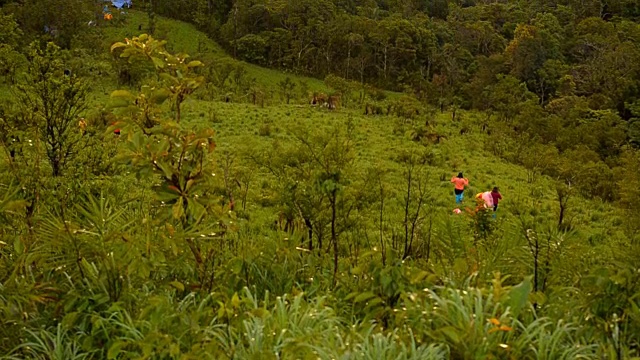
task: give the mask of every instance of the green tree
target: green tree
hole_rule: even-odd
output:
[[[296,83],[292,81],[290,77],[286,77],[283,81],[282,79],[278,84],[279,89],[280,88],[282,99],[283,97],[288,105],[290,101],[294,94]]]
[[[267,170],[275,180],[273,186],[280,209],[285,221],[292,224],[295,219],[302,220],[306,229],[306,239],[309,251],[323,250],[323,241],[325,237],[326,217],[326,194],[316,185],[317,169],[305,152],[301,152],[297,144],[286,144],[278,142],[274,142],[262,152],[248,151],[248,155],[254,163]],[[285,225],[292,233],[294,228],[290,228]]]
[[[117,42],[111,46],[111,51],[122,49],[119,57],[129,59],[129,61],[137,61],[144,59],[151,62],[157,70],[163,85],[163,90],[170,94],[172,100],[175,113],[175,121],[179,123],[181,119],[181,105],[185,99],[203,84],[205,78],[197,73],[196,69],[203,66],[203,63],[197,60],[188,61],[189,55],[181,53],[177,54],[172,54],[165,49],[166,41],[160,41],[146,34],[143,34],[130,40],[125,38],[125,42]]]
[[[13,48],[17,47],[23,32],[19,28],[18,24],[15,20],[14,16],[11,14],[8,15],[0,14],[0,44]]]
[[[631,116],[628,122],[628,135],[630,143],[636,148],[640,148],[640,100],[631,104],[627,104],[626,107],[630,113]]]
[[[434,72],[433,82],[439,90],[437,101],[443,111],[446,104],[447,106],[450,99],[454,96],[456,91],[466,82],[469,76],[469,71],[473,62],[473,57],[469,51],[458,44],[446,43],[439,50],[437,57],[437,68]]]
[[[406,158],[403,162],[403,175],[406,186],[402,200],[403,214],[404,246],[402,252],[402,260],[406,259],[415,253],[414,242],[417,242],[422,224],[425,219],[425,211],[428,205],[431,200],[429,190],[427,186],[427,179],[428,175],[425,169],[424,164],[420,164],[418,157],[413,153],[409,153],[404,156]]]
[[[207,186],[213,175],[213,164],[211,155],[215,148],[212,128],[195,131],[186,129],[177,121],[166,120],[153,109],[171,98],[179,109],[180,104],[202,81],[199,76],[190,75],[193,68],[204,66],[199,61],[186,63],[187,54],[174,55],[165,50],[164,43],[144,34],[122,43],[115,43],[111,50],[122,49],[121,57],[127,57],[131,61],[149,61],[153,63],[159,76],[165,80],[164,87],[166,95],[147,85],[138,96],[122,90],[113,92],[112,97],[119,100],[114,106],[130,108],[137,107],[139,111],[131,111],[114,125],[122,128],[122,132],[127,138],[124,153],[118,158],[125,164],[133,167],[140,178],[148,178],[152,175],[159,177],[160,182],[152,187],[159,206],[168,210],[161,213],[160,219],[166,222],[168,231],[176,249],[180,248],[184,242],[192,255],[198,287],[211,292],[213,281],[212,257],[216,255],[212,242],[202,243],[207,239],[211,239],[212,228],[219,232],[218,224],[204,221],[213,209],[214,203],[211,195],[207,196]],[[149,114],[158,114],[153,118],[149,118]],[[179,111],[176,120],[179,120]]]
[[[640,152],[631,150],[627,150],[620,156],[620,165],[614,169],[614,177],[619,190],[617,192],[619,204],[621,205],[627,215],[627,219],[625,228],[626,232],[630,237],[637,244],[640,239],[640,204],[637,199],[640,198],[640,176],[637,170],[640,165]]]
[[[498,113],[503,120],[513,119],[520,111],[524,103],[531,101],[535,98],[535,94],[531,93],[527,88],[525,84],[518,81],[515,77],[508,75],[498,75],[496,84],[488,87],[485,94],[487,101],[488,107]]]
[[[348,79],[350,78],[350,71],[353,65],[352,60],[354,52],[358,50],[362,46],[364,42],[364,37],[360,34],[351,32],[346,35],[347,49],[347,55],[345,71],[345,78]]]
[[[471,104],[475,109],[486,110],[489,103],[486,97],[490,95],[490,92],[484,92],[485,89],[495,84],[499,79],[497,75],[506,73],[506,69],[504,56],[501,54],[497,54],[489,57],[480,56],[476,58],[476,61],[478,68],[470,82],[464,88],[465,98],[470,99]]]
[[[561,46],[562,38],[561,28],[557,20],[552,14],[546,13],[541,13],[536,16],[531,25],[525,24],[519,24],[515,30],[514,39],[510,42],[505,51],[508,60],[511,66],[511,73],[522,81],[528,82],[534,80],[537,72],[544,64],[548,59],[562,59]]]
[[[267,42],[262,36],[253,34],[248,34],[236,40],[233,44],[234,48],[237,49],[237,55],[242,59],[252,63],[260,64],[264,64],[266,61],[265,57],[267,46]]]
[[[554,165],[554,161],[558,155],[557,149],[554,146],[535,143],[526,147],[519,156],[519,161],[527,170],[527,181],[531,183],[535,182],[538,176],[543,174]]]
[[[322,131],[310,131],[307,127],[296,130],[293,134],[301,146],[300,150],[316,169],[314,178],[315,186],[325,197],[329,210],[330,239],[332,244],[334,268],[332,282],[335,286],[337,280],[339,252],[340,247],[339,238],[340,233],[345,230],[347,226],[346,221],[350,216],[351,211],[355,209],[357,202],[350,201],[346,190],[351,181],[350,176],[355,159],[354,146],[354,126],[351,122],[344,128],[336,126],[326,132]]]
[[[78,146],[80,142],[80,134],[77,127],[80,116],[87,108],[87,85],[85,81],[66,69],[58,46],[52,43],[47,43],[44,47],[32,42],[30,49],[28,71],[18,85],[15,94],[27,122],[27,126],[33,134],[40,139],[46,151],[46,156],[50,163],[53,176],[60,176],[68,164],[77,154]]]
[[[341,97],[342,103],[346,106],[349,104],[352,98],[353,91],[357,88],[357,84],[342,78],[338,76],[333,75],[329,75],[324,79],[324,83],[329,87],[333,89],[337,92],[337,95]]]
[[[20,40],[23,34],[15,20],[13,15],[4,15],[0,14],[0,74],[8,78],[10,84],[15,83],[17,70],[26,62],[23,56],[18,51],[17,52]]]
[[[94,19],[98,9],[95,2],[80,0],[26,0],[18,10],[16,18],[24,31],[28,32],[32,35],[39,35],[44,34],[52,41],[63,48],[67,49],[71,48],[74,38],[87,29],[87,21]]]
[[[534,80],[532,82],[534,85],[535,91],[539,98],[542,105],[546,104],[549,100],[555,96],[557,90],[560,86],[562,77],[564,76],[568,70],[568,66],[561,62],[562,61],[552,59],[545,61],[542,67],[537,70]]]

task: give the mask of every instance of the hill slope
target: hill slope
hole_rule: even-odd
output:
[[[442,143],[421,145],[410,139],[410,132],[420,125],[420,120],[410,121],[391,116],[362,116],[360,109],[343,109],[337,112],[329,112],[302,105],[276,105],[262,108],[244,103],[224,103],[189,99],[185,105],[185,120],[200,126],[210,126],[217,130],[217,140],[221,148],[233,151],[237,144],[253,144],[256,151],[275,139],[286,140],[290,129],[301,123],[311,127],[341,126],[351,119],[357,126],[357,145],[358,161],[362,167],[378,165],[391,169],[390,183],[402,189],[402,167],[397,158],[403,152],[428,153],[431,158],[429,191],[433,196],[439,217],[449,217],[454,204],[449,177],[461,170],[471,179],[471,186],[467,193],[466,207],[474,206],[472,195],[499,185],[505,197],[500,213],[505,223],[515,223],[512,212],[525,209],[535,211],[550,222],[557,217],[558,208],[554,182],[541,176],[533,184],[528,181],[527,171],[519,166],[508,163],[487,151],[485,145],[488,139],[480,130],[480,115],[475,113],[462,113],[462,121],[452,122],[449,113],[438,114],[430,125],[430,131],[446,136]],[[241,63],[262,86],[272,92],[277,92],[277,83],[287,77],[308,83],[311,90],[328,91],[321,80],[292,75],[233,60],[213,41],[189,24],[159,17],[157,21],[157,36],[167,39],[170,50],[192,54],[196,58],[208,60],[208,66],[215,67],[221,60]],[[573,226],[582,234],[581,238],[623,238],[623,233],[610,225],[620,221],[615,207],[596,201],[589,201],[576,197],[572,201],[569,217]],[[147,14],[131,10],[120,25],[107,27],[105,36],[113,42],[139,34],[139,27],[145,29],[147,22]],[[471,130],[463,136],[459,133],[463,127]],[[270,134],[266,136],[258,136],[261,128]]]
[[[277,91],[277,83],[289,77],[296,82],[305,81],[311,90],[326,91],[326,87],[322,81],[317,79],[288,74],[232,59],[218,44],[190,24],[157,16],[155,37],[168,40],[168,49],[177,52],[184,52],[195,58],[201,59],[209,65],[215,66],[218,62],[228,62],[240,64],[247,70],[249,76],[256,79],[259,84],[271,91]],[[134,10],[130,10],[124,14],[117,14],[116,23],[107,25],[104,29],[105,38],[111,43],[135,36],[145,32],[148,27],[148,17],[146,13]]]

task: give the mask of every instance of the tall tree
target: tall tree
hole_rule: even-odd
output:
[[[515,31],[514,38],[509,44],[505,51],[508,60],[511,66],[511,73],[519,79],[526,82],[535,81],[536,73],[544,64],[547,60],[554,59],[561,59],[562,57],[560,46],[562,38],[558,21],[552,14],[546,13],[537,16],[531,24],[519,24]]]
[[[65,67],[59,47],[51,42],[43,46],[33,42],[30,47],[28,71],[17,87],[15,93],[29,127],[33,134],[40,139],[46,150],[46,156],[50,163],[53,177],[61,175],[68,164],[77,154],[80,138],[77,126],[80,116],[87,108],[87,83]]]

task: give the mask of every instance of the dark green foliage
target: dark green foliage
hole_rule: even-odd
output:
[[[61,175],[67,165],[77,154],[81,142],[81,138],[78,123],[82,114],[86,109],[87,87],[83,80],[65,68],[59,49],[55,44],[49,43],[42,47],[36,43],[31,43],[29,57],[29,65],[25,78],[20,81],[17,87],[16,95],[20,107],[23,124],[16,124],[16,126],[26,128],[30,136],[34,136],[40,140],[39,145],[44,148],[54,177]]]
[[[286,78],[277,84],[278,85],[281,91],[281,95],[285,100],[288,105],[290,101],[293,96],[294,96],[293,93],[295,89],[296,85],[289,77]]]
[[[21,6],[16,8],[16,18],[22,29],[28,35],[28,39],[32,39],[43,34],[46,40],[53,41],[61,47],[66,49],[70,48],[75,37],[79,36],[82,32],[87,31],[87,23],[91,20],[98,20],[97,17],[101,17],[100,6],[94,2],[82,0],[29,0],[24,2]]]
[[[183,1],[173,4],[162,2],[163,14],[188,21],[190,13],[203,8],[211,22],[223,24],[217,38],[236,56],[251,62],[324,78],[329,76],[373,84],[397,90],[409,89],[442,109],[453,105],[452,96],[458,96],[463,107],[473,106],[480,109],[496,106],[505,77],[511,75],[517,83],[510,85],[507,95],[520,84],[532,95],[526,99],[545,105],[555,99],[568,95],[565,83],[572,82],[572,93],[589,99],[591,109],[614,109],[622,114],[625,103],[638,97],[637,86],[640,76],[638,65],[640,36],[634,8],[629,2],[610,4],[548,1],[526,6],[519,2],[491,3],[470,2],[454,4],[448,1],[422,2],[374,2],[358,5],[342,1],[307,1],[274,5],[259,1],[220,2],[200,0]],[[334,88],[343,95],[343,104],[350,103],[347,90],[339,86]],[[509,102],[518,103],[523,99],[517,96]],[[513,108],[508,108],[506,116],[512,116]]]
[[[22,32],[12,15],[4,15],[0,14],[0,76],[2,76],[7,83],[14,84],[16,80],[16,73],[18,68],[23,65],[24,59],[22,56],[17,50],[20,43],[20,39]]]

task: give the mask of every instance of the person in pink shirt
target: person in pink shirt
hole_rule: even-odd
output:
[[[465,187],[469,185],[469,181],[466,177],[465,179],[462,172],[460,172],[456,177],[454,176],[451,180],[451,184],[452,182],[455,186],[454,191],[456,199],[457,204],[462,202],[463,200],[463,195]]]
[[[478,200],[478,205],[481,206],[486,209],[491,208],[494,206],[493,202],[493,198],[491,194],[492,193],[488,191],[476,194],[475,198]]]

